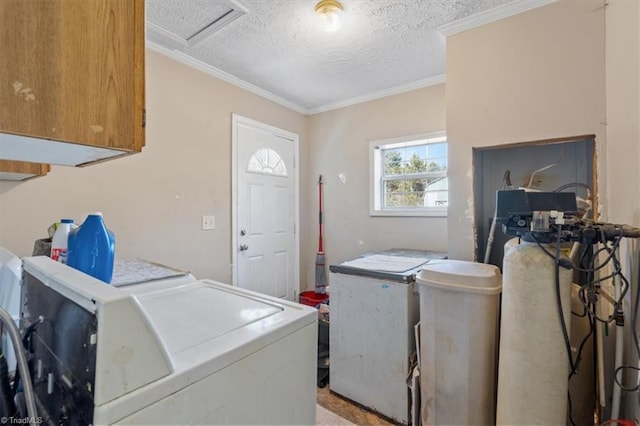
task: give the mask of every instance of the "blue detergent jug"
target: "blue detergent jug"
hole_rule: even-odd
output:
[[[101,212],[90,213],[80,227],[71,231],[69,235],[68,244],[68,258],[67,262],[68,266],[72,267],[107,283],[111,282],[113,271],[115,248],[115,237],[113,233],[105,227]]]

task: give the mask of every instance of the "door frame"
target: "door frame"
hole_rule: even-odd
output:
[[[290,140],[294,145],[294,162],[292,175],[294,187],[294,246],[294,257],[293,261],[294,265],[294,302],[298,298],[300,283],[300,238],[299,221],[300,205],[299,201],[300,197],[299,190],[299,135],[243,116],[232,112],[232,205],[231,254],[232,284],[237,287],[238,267],[238,174],[238,149],[239,143],[237,130],[239,125],[246,125],[285,139]]]

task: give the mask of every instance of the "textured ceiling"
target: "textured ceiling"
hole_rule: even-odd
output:
[[[315,0],[164,0],[147,0],[147,23],[177,36],[172,40],[155,37],[152,42],[176,50],[306,109],[312,110],[445,74],[445,38],[437,31],[438,27],[505,4],[515,0],[341,0],[344,7],[342,30],[332,33],[323,32],[318,27],[314,13]],[[191,46],[184,42],[213,20],[233,9],[247,12]]]

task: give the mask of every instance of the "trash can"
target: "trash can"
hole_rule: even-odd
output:
[[[329,342],[330,324],[328,311],[323,312],[321,306],[327,307],[324,304],[328,303],[329,297],[327,293],[322,294],[311,291],[300,292],[299,302],[305,305],[319,308],[318,329],[318,347],[317,370],[317,386],[321,388],[325,387],[329,380],[330,368],[330,355]]]
[[[330,328],[330,322],[324,319],[318,319],[318,349],[317,372],[317,386],[321,388],[325,387],[329,380],[330,356],[329,338]]]
[[[423,425],[480,425],[495,424],[495,410],[498,320],[501,286],[501,275],[497,266],[456,260],[434,260],[425,265],[417,277],[420,293],[420,361],[421,415]]]

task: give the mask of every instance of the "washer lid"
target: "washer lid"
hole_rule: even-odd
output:
[[[199,285],[190,285],[141,295],[137,297],[157,332],[171,354],[175,354],[204,343],[218,338],[282,312],[284,307],[263,299],[231,292],[222,291],[218,288],[198,282]]]

